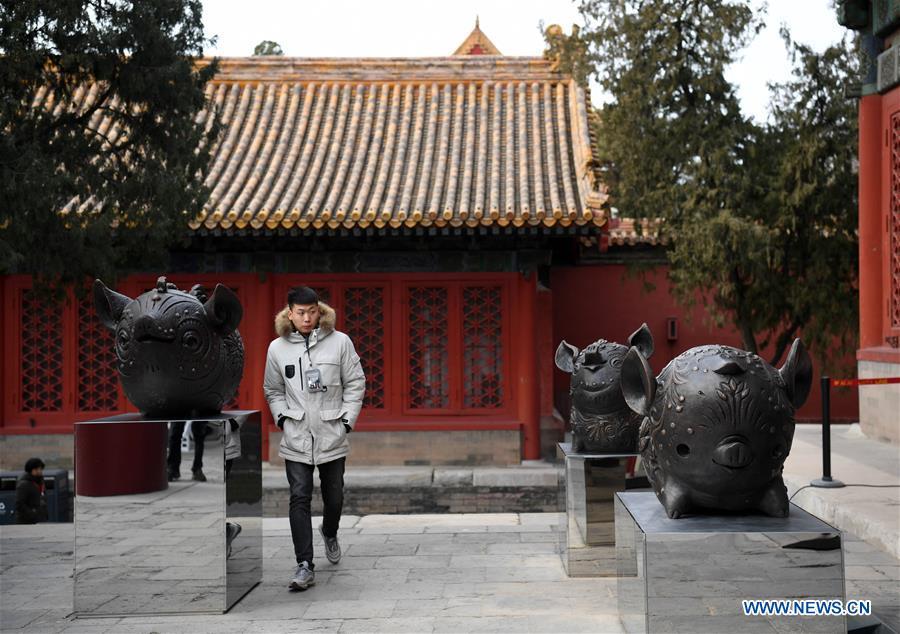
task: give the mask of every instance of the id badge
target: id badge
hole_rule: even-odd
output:
[[[323,392],[327,391],[327,387],[322,384],[320,370],[317,368],[311,368],[306,374],[307,387],[309,392]]]

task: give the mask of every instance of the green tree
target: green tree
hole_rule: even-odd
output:
[[[843,97],[843,87],[857,76],[858,59],[848,39],[820,53],[793,41],[784,33],[794,64],[792,80],[771,87],[771,119],[755,137],[745,173],[760,186],[754,201],[739,213],[722,209],[681,230],[670,254],[672,278],[683,299],[694,289],[713,289],[703,294],[720,322],[730,315],[741,330],[745,346],[753,350],[771,347],[771,356],[778,360],[801,329],[804,339],[823,357],[837,340],[839,353],[854,347],[857,320],[856,283],[858,270],[857,247],[857,185],[854,167],[857,131],[856,104]]]
[[[209,197],[202,180],[218,125],[215,114],[200,115],[206,104],[203,87],[215,71],[215,64],[198,64],[205,41],[199,0],[3,0],[0,15],[0,178],[0,272],[32,273],[41,288],[82,282],[87,275],[113,279],[126,269],[165,265],[169,248],[188,235],[187,223]]]
[[[613,206],[624,216],[663,218],[669,241],[670,278],[676,298],[687,306],[700,300],[715,323],[734,325],[746,350],[769,353],[770,361],[777,362],[798,332],[823,356],[836,336],[844,341],[855,328],[852,293],[848,292],[855,276],[853,236],[855,205],[851,162],[854,145],[853,104],[841,99],[841,84],[850,75],[851,56],[845,47],[835,47],[819,57],[810,49],[791,44],[796,62],[794,81],[773,89],[772,123],[760,126],[744,116],[725,71],[762,26],[761,16],[737,0],[583,0],[579,8],[587,23],[580,35],[591,44],[589,54],[597,77],[611,100],[600,109],[596,136]]]
[[[281,56],[284,54],[281,46],[276,42],[268,40],[264,40],[255,47],[253,52],[253,56]]]

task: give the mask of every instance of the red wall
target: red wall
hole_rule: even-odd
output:
[[[692,347],[712,342],[742,348],[740,337],[734,330],[717,328],[704,323],[705,312],[700,305],[688,310],[676,305],[669,292],[669,284],[665,273],[668,267],[662,266],[645,276],[655,287],[651,292],[645,292],[641,277],[629,276],[626,265],[605,264],[594,266],[553,268],[551,276],[551,286],[553,293],[553,325],[555,345],[563,339],[580,348],[600,338],[625,343],[628,336],[644,322],[648,324],[654,337],[655,351],[649,363],[657,373],[674,357]],[[858,391],[854,388],[831,388],[831,420],[858,421]],[[821,396],[819,388],[820,366],[813,355],[814,371],[813,388],[806,403],[798,412],[797,419],[818,420],[821,416]],[[554,390],[557,405],[565,408],[570,375],[554,369]],[[666,341],[666,320],[670,317],[678,317],[678,340]],[[855,374],[855,359],[849,354],[843,366],[848,377]],[[762,357],[767,360],[768,355],[763,351]]]

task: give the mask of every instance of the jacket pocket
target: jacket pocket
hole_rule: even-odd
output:
[[[324,409],[320,410],[320,419],[324,422],[339,422],[339,419],[343,417],[346,413],[346,409],[342,408],[337,408],[335,409]]]
[[[320,453],[326,453],[337,449],[346,443],[346,431],[342,422],[338,419],[325,419],[325,412],[331,410],[323,410],[320,431],[321,429],[320,438],[317,438],[317,447]],[[340,417],[340,410],[334,410]]]
[[[318,359],[315,364],[321,372],[323,384],[332,387],[341,385],[341,368],[340,357]]]
[[[310,434],[308,430],[308,426],[293,418],[286,418],[284,425],[281,446],[296,453],[303,454],[310,454],[312,447]]]

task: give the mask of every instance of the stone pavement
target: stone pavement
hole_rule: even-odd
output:
[[[285,519],[264,519],[264,581],[226,615],[80,619],[66,618],[72,608],[72,525],[5,526],[0,529],[0,629],[39,632],[285,632],[292,631],[363,632],[575,631],[620,632],[616,615],[614,579],[567,579],[557,552],[559,513],[539,514],[478,514],[344,517],[340,535],[345,556],[337,567],[317,558],[317,585],[304,593],[290,592],[286,586],[294,567],[289,527]],[[316,530],[316,553],[324,552]]]
[[[862,434],[858,425],[832,425],[831,450],[832,476],[847,484],[877,485],[877,487],[863,486],[849,486],[841,489],[801,488],[822,475],[821,425],[797,425],[792,450],[785,464],[784,479],[794,503],[841,530],[850,532],[896,558],[900,558],[900,447],[869,439]]]
[[[264,582],[226,614],[116,618],[72,619],[72,524],[0,527],[0,627],[1,631],[54,632],[217,632],[551,632],[622,632],[616,613],[616,584],[614,579],[567,579],[557,553],[559,513],[539,514],[465,514],[345,517],[340,534],[345,556],[337,567],[317,558],[317,585],[302,594],[288,591],[286,585],[294,566],[289,528],[286,519],[264,519]],[[872,598],[877,615],[900,632],[899,561],[848,534],[845,541],[848,598]],[[316,551],[322,553],[317,531]]]

